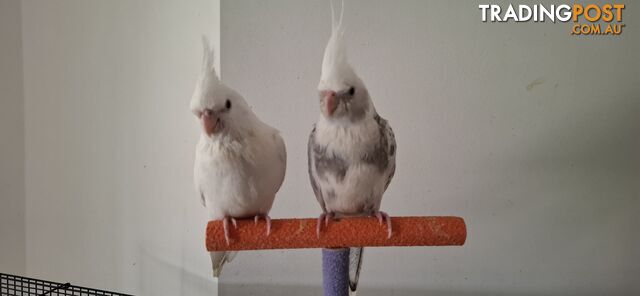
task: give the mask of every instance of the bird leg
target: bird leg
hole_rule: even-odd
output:
[[[327,227],[330,220],[334,218],[334,213],[330,212],[326,213],[324,212],[318,217],[317,222],[317,237],[320,238],[320,234],[323,220],[324,220],[325,227]]]
[[[264,215],[258,215],[254,216],[254,225],[258,225],[257,224],[259,220],[261,216],[262,217],[265,219],[266,223],[266,235],[269,236],[271,232],[271,219],[268,214],[267,216],[266,214]]]
[[[325,218],[326,217],[326,213],[322,212],[324,213],[321,213],[317,220],[317,229],[316,227],[317,236],[318,240],[320,238],[320,234],[322,226],[322,222]]]
[[[225,216],[223,220],[223,227],[225,239],[225,240],[228,246],[232,240],[231,241],[229,230],[229,221],[230,223],[230,220],[234,227],[234,229],[237,229],[237,222],[235,218],[229,216]]]
[[[388,235],[387,234],[387,239],[391,238],[392,234],[392,227],[391,220],[389,216],[386,212],[380,211],[378,211],[374,213],[374,216],[377,217],[378,220],[380,225],[384,224],[383,223],[383,220],[386,220],[387,227],[387,231]]]
[[[237,222],[235,218],[234,217],[230,217],[231,220],[235,230],[236,228],[237,230]]]

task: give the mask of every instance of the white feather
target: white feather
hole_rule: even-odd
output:
[[[318,89],[341,89],[348,83],[354,84],[358,78],[348,61],[347,54],[347,48],[344,39],[344,28],[343,23],[344,1],[343,1],[339,19],[335,20],[333,4],[330,0],[332,19],[332,32],[324,51],[320,83]]]
[[[238,218],[269,214],[276,193],[280,187],[284,178],[286,162],[286,155],[284,143],[277,131],[263,123],[257,121],[253,130],[243,139],[212,139],[205,135],[202,135],[196,149],[196,156],[194,170],[196,188],[202,193],[210,219],[218,220],[228,216]]]
[[[202,74],[196,86],[190,105],[192,112],[199,117],[205,110],[222,110],[219,115],[224,130],[212,135],[202,133],[195,152],[194,175],[194,183],[211,220],[220,220],[226,217],[243,218],[259,215],[268,215],[285,175],[286,165],[286,150],[285,145],[278,131],[260,120],[253,112],[242,96],[219,80],[213,65],[213,55],[207,40],[203,38],[204,57]],[[222,252],[212,252],[211,257],[215,276],[219,275],[222,265],[232,259],[234,254]]]

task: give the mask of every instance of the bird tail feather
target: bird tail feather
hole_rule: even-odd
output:
[[[350,248],[349,257],[349,295],[356,295],[356,292],[362,263],[363,247],[358,247],[356,248]]]
[[[218,278],[219,278],[220,275],[223,267],[226,262],[230,262],[234,259],[237,254],[237,252],[210,252],[211,259],[213,272],[213,277]]]

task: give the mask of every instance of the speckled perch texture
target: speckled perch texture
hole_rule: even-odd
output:
[[[237,228],[230,226],[231,243],[227,244],[224,238],[223,226],[222,221],[210,221],[207,226],[206,233],[206,247],[208,251],[228,251],[274,249],[323,248],[411,246],[460,246],[464,244],[466,239],[466,226],[464,221],[461,217],[439,216],[435,217],[392,217],[393,236],[387,240],[386,224],[381,225],[376,218],[363,217],[345,218],[330,221],[327,227],[323,226],[320,238],[317,237],[316,228],[317,219],[272,219],[271,232],[270,236],[266,236],[266,222],[261,219],[256,225],[253,219],[238,219]]]

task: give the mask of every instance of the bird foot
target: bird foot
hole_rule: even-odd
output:
[[[224,232],[225,240],[228,246],[232,241],[231,237],[230,239],[229,225],[230,221],[233,225],[235,230],[236,228],[237,230],[237,222],[235,218],[229,216],[225,216],[223,220],[223,228]]]
[[[322,227],[322,223],[324,220],[324,224],[326,228],[327,227],[330,220],[334,218],[334,213],[330,213],[332,212],[328,213],[323,213],[318,217],[317,222],[317,227],[316,232],[317,230],[317,236],[319,240],[320,236],[320,235]]]
[[[382,225],[384,220],[386,220],[387,227],[387,231],[388,235],[387,234],[387,239],[390,239],[392,235],[392,228],[391,219],[389,215],[386,212],[380,211],[374,213],[374,216],[377,217],[378,220],[380,225]]]
[[[267,215],[258,215],[254,216],[254,223],[256,226],[258,222],[260,218],[260,217],[264,218],[266,222],[266,236],[269,236],[271,232],[271,218]]]

